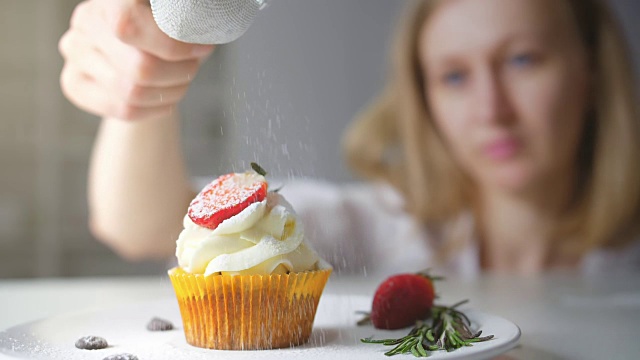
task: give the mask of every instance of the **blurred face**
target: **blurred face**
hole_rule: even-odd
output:
[[[499,188],[517,192],[530,190],[548,184],[548,180],[565,176],[573,170],[587,103],[588,72],[587,59],[574,22],[566,4],[557,0],[448,0],[442,2],[424,25],[420,36],[419,51],[424,72],[428,106],[438,129],[458,163],[482,187]]]

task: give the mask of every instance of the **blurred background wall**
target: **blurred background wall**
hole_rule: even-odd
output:
[[[256,160],[277,177],[310,176],[345,182],[352,179],[341,158],[340,135],[349,121],[377,92],[383,84],[391,29],[404,1],[378,0],[272,0],[270,6],[261,12],[256,22],[242,38],[233,44],[221,46],[203,68],[182,105],[184,147],[190,171],[195,176],[210,176],[246,167],[248,162]],[[93,238],[87,228],[86,177],[89,155],[99,119],[76,109],[63,98],[58,83],[62,61],[57,51],[57,41],[66,28],[72,11],[78,0],[0,0],[0,278],[23,277],[154,274],[162,272],[167,263],[125,263]],[[640,59],[640,0],[611,0],[627,31],[635,58]]]

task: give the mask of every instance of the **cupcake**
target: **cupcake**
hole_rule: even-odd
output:
[[[187,342],[196,347],[215,349],[268,349],[294,346],[306,342],[310,336],[319,299],[332,269],[305,241],[303,227],[291,205],[277,192],[269,191],[264,172],[231,173],[220,177],[205,187],[191,203],[184,219],[184,228],[177,241],[176,254],[179,266],[170,270],[169,275],[178,300]]]

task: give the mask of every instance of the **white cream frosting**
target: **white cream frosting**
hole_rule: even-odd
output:
[[[291,205],[280,194],[269,192],[266,199],[252,204],[236,215],[225,220],[212,230],[197,225],[186,215],[184,219],[184,228],[177,241],[176,255],[181,268],[189,273],[209,275],[217,272],[232,274],[263,274],[280,273],[288,271],[298,272],[329,267],[304,240],[304,232],[303,227]]]

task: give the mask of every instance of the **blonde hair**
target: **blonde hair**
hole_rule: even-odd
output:
[[[640,214],[640,167],[637,157],[640,152],[640,131],[632,65],[622,34],[617,23],[607,7],[599,0],[566,0],[575,18],[581,38],[588,52],[595,75],[592,84],[595,102],[587,118],[585,129],[578,153],[580,168],[578,190],[572,209],[559,221],[557,232],[578,238],[582,252],[594,247],[624,244],[638,231],[636,224]],[[368,179],[388,182],[405,197],[407,210],[427,225],[442,226],[473,207],[473,195],[470,181],[457,166],[446,148],[429,113],[425,99],[424,80],[418,54],[418,38],[423,25],[441,0],[421,0],[409,7],[396,37],[390,77],[382,94],[358,116],[348,129],[343,140],[348,164],[358,174]]]

